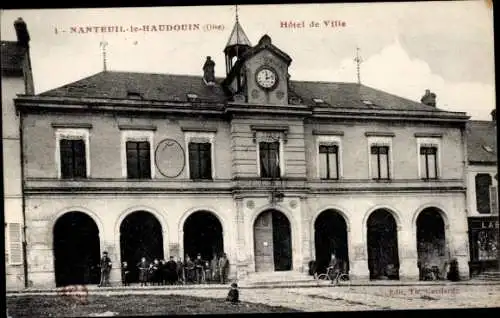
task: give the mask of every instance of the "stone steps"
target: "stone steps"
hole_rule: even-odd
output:
[[[489,281],[500,281],[500,271],[486,271],[488,272],[483,272],[479,274],[474,276],[474,279]]]

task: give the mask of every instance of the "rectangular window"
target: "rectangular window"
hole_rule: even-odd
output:
[[[86,168],[86,164],[85,141],[82,139],[60,139],[60,151],[61,173],[61,177],[66,179],[79,178],[86,178],[87,174]]]
[[[492,183],[492,179],[490,175],[481,173],[475,176],[475,181],[476,203],[478,213],[483,214],[491,214],[490,190]]]
[[[420,166],[422,170],[421,175],[423,179],[437,179],[438,174],[437,163],[437,147],[426,147],[422,146],[420,149]]]
[[[280,155],[279,157],[280,149],[280,142],[259,142],[260,170],[260,176],[264,178],[279,178],[281,174],[280,171]]]
[[[376,179],[380,180],[385,179],[390,179],[389,170],[389,146],[371,146],[371,175],[372,179]]]
[[[22,229],[20,223],[8,223],[8,244],[9,252],[8,263],[12,265],[17,265],[22,264]]]
[[[126,144],[127,178],[131,179],[151,179],[151,170],[150,147],[150,143],[147,141],[127,141]]]
[[[202,143],[190,142],[188,148],[189,146],[189,170],[191,179],[212,179],[212,171],[211,148],[211,143]]]
[[[339,173],[338,150],[338,145],[319,145],[320,169],[320,179],[339,179]]]

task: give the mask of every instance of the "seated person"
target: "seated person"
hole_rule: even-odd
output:
[[[232,283],[231,286],[230,290],[226,298],[226,301],[228,301],[234,304],[239,302],[239,294],[238,287],[236,283]]]

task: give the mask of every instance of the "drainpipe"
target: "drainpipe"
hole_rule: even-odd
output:
[[[21,179],[21,183],[22,213],[22,217],[23,223],[22,230],[23,228],[22,244],[23,260],[24,276],[24,280],[25,288],[29,288],[28,271],[27,253],[26,226],[26,215],[25,211],[26,209],[25,192],[24,169],[24,162],[23,139],[23,116],[21,111],[17,111],[20,118],[19,128],[20,144],[20,165]]]
[[[464,157],[463,166],[463,180],[465,189],[464,193],[465,199],[465,209],[467,229],[468,255],[468,261],[469,273],[466,275],[470,278],[471,274],[470,267],[471,260],[471,256],[470,249],[471,251],[470,232],[469,224],[468,193],[467,189],[468,187],[468,177],[469,173],[468,168],[469,170],[468,152],[467,141],[468,143],[467,134],[467,123],[464,123],[460,130],[463,144],[463,159]],[[452,257],[455,257],[454,252]]]
[[[496,187],[497,191],[495,194],[497,197],[497,219],[495,223],[498,224],[497,233],[497,270],[500,271],[500,223],[500,210],[498,207],[498,169],[497,167],[497,172],[495,175],[495,179],[497,182]]]

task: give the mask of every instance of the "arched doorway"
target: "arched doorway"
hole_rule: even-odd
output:
[[[190,215],[186,220],[183,227],[184,235],[184,258],[187,254],[191,259],[195,259],[198,253],[201,254],[202,259],[207,260],[212,259],[214,254],[220,257],[224,253],[223,238],[223,231],[221,223],[218,219],[212,212],[204,211],[197,211]]]
[[[138,269],[136,265],[140,262],[141,258],[145,257],[148,262],[152,262],[155,258],[160,260],[164,258],[163,243],[163,236],[161,224],[154,215],[146,211],[137,211],[128,215],[122,222],[120,226],[120,236],[121,258],[121,262],[127,262],[130,270],[130,282],[138,282]]]
[[[76,285],[87,284],[98,284],[100,279],[98,266],[100,259],[100,243],[98,227],[92,218],[83,212],[68,212],[58,219],[54,225],[53,234],[53,245],[56,286]]]
[[[392,279],[399,279],[399,260],[398,249],[397,226],[396,222],[391,213],[384,209],[380,209],[373,212],[369,217],[367,223],[368,260],[368,264],[370,273],[370,279],[381,279],[385,278]]]
[[[417,235],[417,242],[418,262],[420,273],[420,279],[423,280],[432,277],[436,278],[436,274],[440,277],[444,276],[444,269],[445,263],[448,259],[445,236],[445,224],[440,212],[437,208],[426,208],[418,216],[416,223]]]
[[[315,234],[315,250],[316,270],[319,274],[325,272],[331,258],[331,254],[334,254],[339,262],[340,260],[341,268],[347,272],[349,268],[348,248],[347,229],[347,225],[345,219],[338,211],[332,210],[326,210],[319,214],[314,224]]]
[[[291,227],[288,218],[282,213],[276,210],[267,210],[260,214],[255,221],[254,226],[254,241],[255,263],[256,271],[284,271],[292,269],[292,248]]]

